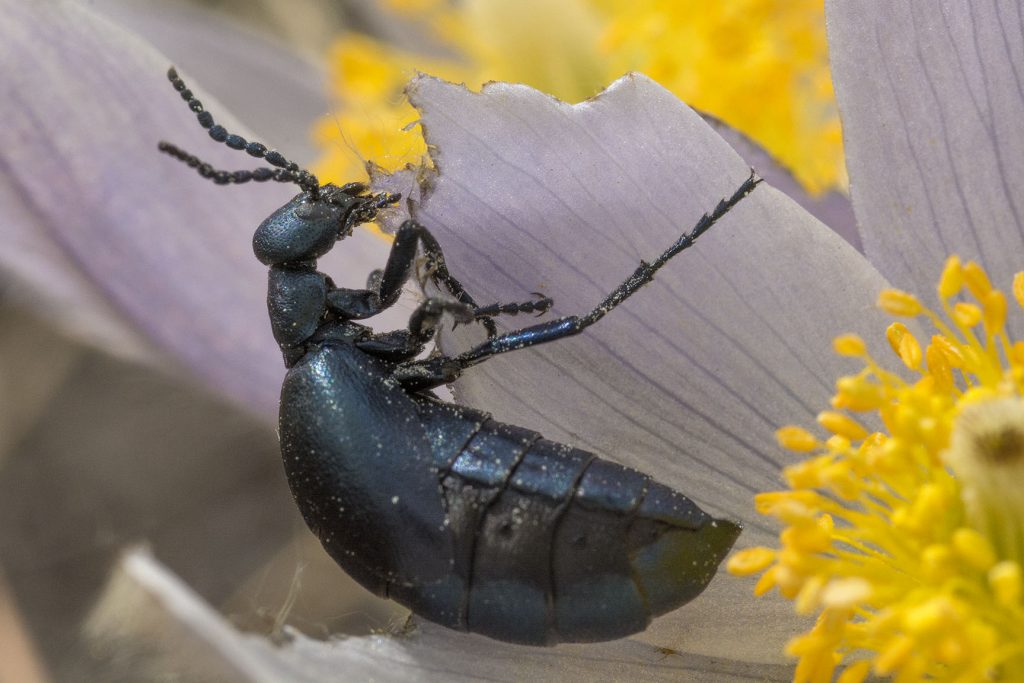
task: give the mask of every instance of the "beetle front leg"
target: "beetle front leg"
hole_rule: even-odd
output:
[[[398,299],[404,285],[411,276],[416,260],[418,248],[422,247],[429,277],[449,290],[458,302],[474,310],[474,318],[483,324],[490,338],[497,336],[497,329],[491,318],[495,315],[506,314],[513,315],[518,312],[544,312],[551,306],[551,300],[538,295],[538,300],[524,303],[502,304],[480,307],[459,281],[448,270],[441,246],[427,228],[412,220],[406,220],[397,231],[385,268],[371,273],[365,290],[339,288],[333,289],[328,293],[328,306],[335,312],[347,319],[362,319],[371,317],[393,305]]]
[[[460,303],[475,308],[476,303],[457,279],[452,276],[448,270],[439,244],[426,228],[412,220],[406,220],[397,231],[385,268],[371,273],[366,290],[337,288],[328,293],[328,304],[331,309],[346,319],[360,319],[372,317],[396,303],[405,284],[411,276],[416,260],[418,248],[422,244],[432,278],[445,286]]]

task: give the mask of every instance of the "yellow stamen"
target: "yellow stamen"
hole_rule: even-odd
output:
[[[838,678],[836,683],[863,683],[867,678],[871,671],[871,663],[868,661],[860,661],[848,666]]]
[[[984,536],[970,528],[960,528],[955,531],[952,538],[954,550],[961,560],[979,570],[987,570],[995,563],[996,559],[993,549]]]
[[[1015,299],[1020,307],[1024,308],[1024,272],[1017,272],[1013,278],[1012,289]]]
[[[858,441],[864,439],[868,434],[867,430],[854,420],[848,416],[834,411],[825,411],[818,414],[817,419],[818,423],[823,427],[834,434],[843,436],[852,441]]]
[[[955,322],[962,328],[970,328],[976,326],[982,319],[982,311],[980,307],[975,304],[959,302],[953,307],[953,317]]]
[[[867,352],[867,348],[865,343],[859,336],[852,334],[841,335],[835,338],[833,345],[835,351],[838,355],[852,357],[863,357]],[[1021,288],[1024,289],[1024,283]]]
[[[958,294],[963,286],[963,275],[961,263],[959,257],[954,255],[949,257],[946,262],[937,288],[940,299],[948,299]]]
[[[808,452],[814,450],[818,445],[818,441],[814,435],[801,427],[793,426],[788,426],[779,429],[776,433],[776,437],[780,446],[788,450],[799,452]]]
[[[886,335],[891,347],[909,369],[916,369],[920,367],[922,359],[922,349],[914,336],[904,324],[897,322],[891,324],[887,330]]]
[[[995,336],[999,330],[1001,330],[1005,324],[1007,309],[1007,303],[1005,295],[1001,292],[997,290],[993,290],[986,295],[983,301],[983,318],[986,334],[989,336]]]
[[[754,574],[762,571],[772,564],[776,557],[776,553],[773,549],[762,547],[754,547],[736,553],[729,558],[727,565],[729,571],[734,574],[744,576]]]
[[[1003,605],[1009,607],[1014,607],[1021,605],[1022,589],[1022,572],[1021,565],[1016,562],[1008,561],[1001,561],[990,569],[988,573],[988,580],[998,601]]]
[[[915,317],[921,314],[923,309],[921,304],[914,295],[900,290],[888,289],[881,292],[878,301],[878,306],[883,310],[891,315],[902,317]]]
[[[974,261],[970,261],[963,266],[964,283],[970,291],[974,297],[980,301],[984,300],[985,296],[992,290],[992,286],[987,275],[982,267]]]
[[[907,325],[895,321],[886,331],[887,342],[900,361],[917,376],[915,382],[883,369],[858,337],[843,334],[833,345],[839,355],[863,359],[863,371],[838,379],[831,409],[821,412],[816,421],[832,435],[823,441],[797,426],[784,429],[802,460],[785,466],[783,476],[790,490],[757,494],[754,507],[784,524],[776,552],[762,548],[728,566],[736,574],[762,573],[754,592],[759,596],[775,588],[803,614],[818,614],[812,630],[789,641],[785,652],[798,659],[795,676],[797,680],[860,682],[871,674],[903,681],[1024,681],[1024,467],[1024,342],[1008,338],[1006,296],[994,287],[978,264],[949,258],[937,287],[946,320],[909,294],[890,290],[879,301],[891,315],[918,316],[938,326],[924,351]],[[1024,274],[1014,278],[1014,297],[1024,305]],[[870,434],[863,424],[882,424],[885,430]],[[843,410],[873,414],[855,420]],[[974,298],[952,303],[950,297]]]

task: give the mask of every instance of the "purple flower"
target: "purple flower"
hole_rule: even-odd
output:
[[[691,496],[708,511],[744,522],[741,546],[763,544],[774,532],[752,511],[753,492],[775,488],[787,456],[773,444],[776,427],[810,420],[828,402],[834,379],[854,366],[830,353],[831,337],[848,330],[880,340],[886,323],[873,301],[887,283],[919,293],[930,290],[948,253],[976,259],[1000,282],[1021,268],[1024,200],[1013,184],[1024,164],[1021,7],[1001,0],[940,6],[923,1],[895,5],[879,1],[828,4],[834,78],[844,121],[853,202],[864,254],[767,183],[618,311],[578,338],[493,360],[467,373],[455,388],[456,397],[510,421],[636,466]],[[249,252],[250,230],[292,192],[217,188],[154,152],[158,138],[182,144],[221,168],[245,167],[249,159],[206,141],[162,77],[169,60],[80,6],[9,3],[5,22],[2,145],[5,200],[0,264],[27,304],[56,324],[108,350],[181,365],[246,408],[270,419],[283,370],[264,316],[265,273]],[[520,86],[491,84],[480,95],[421,76],[410,86],[438,171],[413,211],[443,242],[450,265],[480,302],[521,300],[537,289],[554,298],[556,314],[583,313],[630,272],[639,260],[653,258],[747,176],[747,164],[692,111],[643,76],[630,75],[593,100],[572,107]],[[531,651],[427,627],[407,638],[354,638],[326,645],[301,639],[279,652],[252,638],[238,638],[211,617],[184,630],[252,680],[338,680],[369,676],[398,679],[667,677],[698,669],[702,680],[789,676],[781,646],[801,628],[782,601],[753,600],[746,582],[722,574],[695,602],[656,622],[638,641]],[[387,246],[368,235],[346,244],[324,269],[358,282],[383,261]],[[199,98],[232,130],[251,136],[204,92]],[[259,64],[262,91],[273,95],[281,73]],[[152,577],[155,569],[136,557],[125,575]],[[168,584],[136,581],[158,595]],[[644,642],[680,652],[665,657]],[[283,107],[287,126],[302,129]]]

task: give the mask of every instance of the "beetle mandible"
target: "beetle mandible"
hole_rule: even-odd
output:
[[[516,426],[499,423],[480,410],[441,401],[430,390],[454,381],[463,371],[498,354],[556,341],[584,331],[654,278],[654,273],[691,244],[761,182],[755,173],[655,260],[642,263],[592,311],[498,334],[491,316],[548,310],[551,299],[479,307],[447,267],[440,245],[425,227],[409,219],[397,230],[385,267],[370,274],[366,289],[341,289],[316,268],[316,259],[400,197],[371,191],[365,184],[321,185],[314,175],[257,142],[249,142],[218,125],[171,67],[167,77],[214,140],[268,162],[273,168],[222,172],[166,141],[158,146],[217,184],[272,180],[296,184],[302,191],[259,225],[252,240],[255,254],[269,269],[268,305],[272,332],[283,353],[287,372],[281,392],[279,433],[286,477],[303,518],[334,560],[367,589],[395,600],[429,621],[505,641],[534,645],[600,641],[623,637],[645,629],[652,618],[677,608],[703,591],[740,532],[739,525],[707,515],[688,498],[638,472]],[[455,298],[428,296],[412,314],[407,329],[379,334],[360,322],[395,304],[422,250],[431,278]],[[488,340],[458,355],[420,357],[446,313],[458,323],[480,321],[487,327]]]

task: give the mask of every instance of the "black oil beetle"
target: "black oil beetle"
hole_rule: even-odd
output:
[[[690,245],[761,182],[755,173],[653,262],[643,263],[593,310],[497,335],[491,315],[547,311],[551,299],[480,307],[449,272],[438,243],[426,228],[409,219],[397,231],[385,268],[371,273],[366,289],[341,289],[316,269],[316,259],[399,197],[370,191],[364,184],[320,185],[315,176],[262,145],[231,134],[215,122],[172,68],[167,76],[213,139],[267,161],[274,167],[232,172],[217,170],[168,142],[158,147],[218,184],[273,180],[297,184],[302,191],[258,226],[252,243],[258,260],[269,266],[268,304],[272,330],[288,369],[281,393],[279,432],[287,479],[303,518],[331,556],[367,589],[403,604],[419,616],[448,627],[510,642],[534,645],[610,640],[645,630],[652,617],[676,609],[703,591],[741,531],[738,524],[710,517],[686,497],[640,473],[520,427],[499,423],[480,410],[441,401],[429,390],[454,381],[464,370],[493,356],[580,334],[637,291],[670,259]],[[394,305],[421,251],[432,279],[453,297],[427,297],[411,315],[408,329],[378,334],[358,322]],[[477,320],[487,326],[488,340],[457,356],[421,355],[445,313],[461,324]]]

